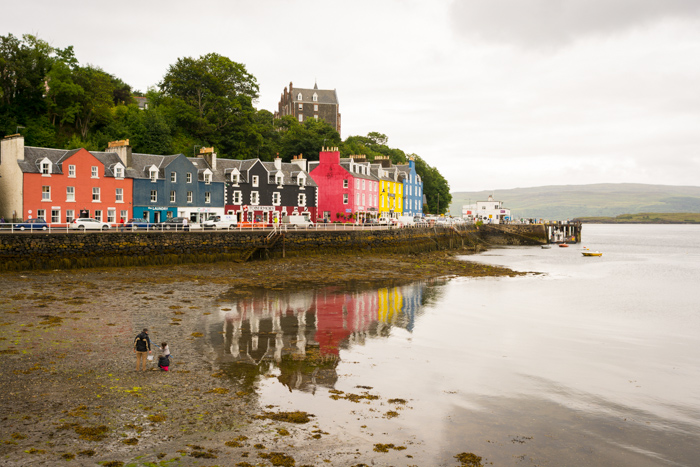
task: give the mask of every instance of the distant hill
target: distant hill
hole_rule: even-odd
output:
[[[453,192],[450,213],[454,216],[461,215],[462,205],[485,200],[492,194],[496,200],[503,201],[505,207],[510,209],[514,218],[542,218],[554,220],[572,219],[578,217],[613,217],[623,214],[652,213],[700,213],[700,186],[681,186],[634,184],[593,184],[589,185],[573,185],[551,186],[472,192]]]

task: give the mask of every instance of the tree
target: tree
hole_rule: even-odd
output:
[[[258,97],[258,85],[254,76],[248,73],[244,65],[232,61],[228,58],[211,52],[196,59],[188,57],[178,59],[177,64],[171,65],[159,86],[163,95],[162,104],[170,107],[168,114],[189,135],[207,145],[216,145],[225,152],[250,152],[262,143],[256,133],[250,130],[256,114],[253,103]]]
[[[280,143],[280,155],[284,161],[289,161],[295,155],[301,154],[308,160],[319,160],[319,152],[322,147],[336,146],[340,146],[341,142],[340,136],[337,132],[334,127],[322,120],[316,120],[312,118],[306,119],[303,123],[299,123],[293,116],[284,116],[277,123],[282,132]]]
[[[113,92],[114,90],[112,81],[113,77],[98,68],[89,65],[85,67],[78,67],[73,74],[73,80],[82,90],[77,97],[79,108],[75,116],[75,125],[84,140],[87,138],[89,130],[99,125],[104,125],[109,123],[113,104]]]

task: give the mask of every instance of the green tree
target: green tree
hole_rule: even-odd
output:
[[[80,133],[82,139],[87,139],[89,130],[99,126],[108,124],[110,122],[111,112],[113,105],[113,89],[112,76],[97,68],[89,65],[85,67],[77,67],[73,75],[73,81],[83,89],[77,98],[78,103],[80,107],[75,116],[75,124],[76,128]]]
[[[295,155],[301,154],[308,160],[318,160],[321,147],[340,146],[341,140],[339,135],[334,127],[322,120],[317,121],[313,118],[309,118],[300,123],[292,116],[286,116],[277,121],[278,126],[282,132],[280,140],[280,155],[284,161],[289,161]]]

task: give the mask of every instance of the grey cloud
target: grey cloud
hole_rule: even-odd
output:
[[[668,18],[700,18],[700,3],[696,0],[455,0],[450,6],[450,15],[453,28],[462,36],[477,36],[489,42],[551,47],[567,44],[581,37],[601,34],[606,35],[645,25]]]

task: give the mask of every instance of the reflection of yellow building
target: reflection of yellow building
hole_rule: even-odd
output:
[[[395,287],[391,289],[383,288],[378,290],[378,321],[387,324],[395,324],[401,312],[403,305],[403,297],[400,289]]]

